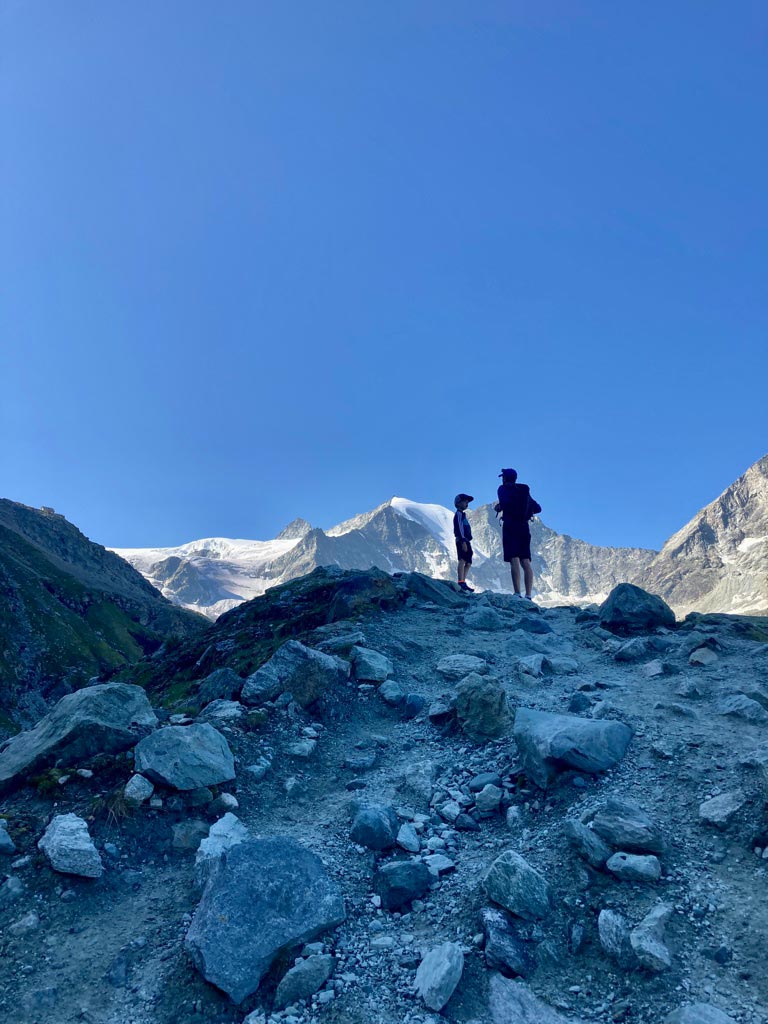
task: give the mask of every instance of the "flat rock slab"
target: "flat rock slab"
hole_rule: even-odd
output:
[[[75,763],[99,753],[116,753],[128,749],[158,723],[142,687],[119,683],[109,683],[85,687],[65,696],[32,729],[15,735],[0,754],[0,793],[11,789],[27,776],[59,761],[65,764]]]
[[[723,793],[704,802],[699,806],[699,817],[701,821],[716,828],[725,829],[747,802],[747,796],[740,790]]]
[[[710,1004],[696,1003],[677,1009],[666,1016],[663,1024],[737,1024],[733,1018]]]
[[[447,942],[427,952],[416,973],[415,988],[428,1008],[438,1012],[447,1004],[454,992],[463,972],[464,956],[460,946],[452,942]]]
[[[493,862],[484,880],[485,891],[492,900],[513,914],[525,920],[534,921],[542,919],[547,916],[551,908],[551,895],[549,885],[545,878],[528,863],[524,858],[512,850],[506,850]]]
[[[481,676],[489,671],[488,663],[483,659],[473,655],[456,654],[444,657],[436,664],[436,671],[448,681],[458,681],[471,673],[476,673]]]
[[[493,1024],[585,1024],[583,1017],[564,1016],[535,996],[524,982],[507,979],[500,974],[493,974],[489,986],[489,1007]]]
[[[615,765],[624,755],[633,734],[631,727],[619,721],[583,719],[577,716],[557,714],[520,707],[515,714],[514,734],[524,771],[536,785],[546,788],[558,772],[569,768],[588,773],[596,773]]]
[[[599,620],[602,627],[613,632],[622,634],[642,632],[648,632],[658,627],[674,628],[676,622],[675,615],[671,608],[659,597],[631,584],[623,583],[614,588],[599,609]]]
[[[211,874],[186,936],[185,946],[203,977],[226,993],[237,1004],[255,992],[276,957],[283,951],[310,941],[343,922],[346,916],[340,888],[328,875],[319,857],[289,837],[245,841],[224,852]]]
[[[192,790],[229,781],[235,778],[234,758],[224,736],[208,723],[202,723],[189,726],[168,726],[160,729],[143,739],[135,748],[135,769],[150,780],[183,791]]]
[[[38,848],[44,852],[55,871],[89,878],[98,878],[104,873],[101,858],[90,836],[87,824],[84,820],[73,813],[62,815],[56,815],[49,824],[43,836],[38,843]]]

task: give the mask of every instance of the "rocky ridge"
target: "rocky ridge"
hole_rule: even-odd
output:
[[[0,838],[0,1015],[37,1024],[171,1024],[207,1019],[226,1024],[437,1024],[541,1024],[695,1022],[762,1024],[768,1012],[762,960],[768,916],[755,891],[765,883],[768,860],[768,751],[768,621],[701,614],[670,625],[667,608],[630,588],[617,591],[603,613],[569,607],[542,609],[505,594],[461,595],[450,585],[419,576],[318,570],[234,610],[201,636],[136,667],[133,678],[78,690],[80,721],[107,687],[116,742],[109,751],[85,748],[63,713],[0,747],[0,772],[8,779]]]

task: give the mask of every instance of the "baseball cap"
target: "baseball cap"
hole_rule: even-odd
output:
[[[512,468],[505,468],[499,473],[499,477],[508,476],[516,476],[518,475],[516,470]]]
[[[464,493],[460,493],[455,496],[454,505],[457,506],[460,502],[465,500],[468,502],[474,501],[474,497],[470,495]]]

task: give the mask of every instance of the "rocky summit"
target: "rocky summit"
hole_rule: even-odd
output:
[[[717,614],[672,618],[656,594],[619,588],[599,607],[541,607],[495,591],[470,595],[422,574],[320,568],[231,610],[201,634],[178,637],[134,665],[112,665],[90,684],[62,696],[0,749],[0,1019],[27,1024],[410,1024],[658,1024],[663,1021],[764,1024],[768,1017],[766,881],[768,877],[768,619]],[[294,545],[312,534],[298,522],[280,542]]]

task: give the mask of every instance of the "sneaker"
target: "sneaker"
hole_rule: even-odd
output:
[[[457,583],[460,589],[465,592],[474,592],[474,589],[470,587],[464,581]]]
[[[513,597],[518,599],[522,599],[522,594],[518,592],[513,593]]]

